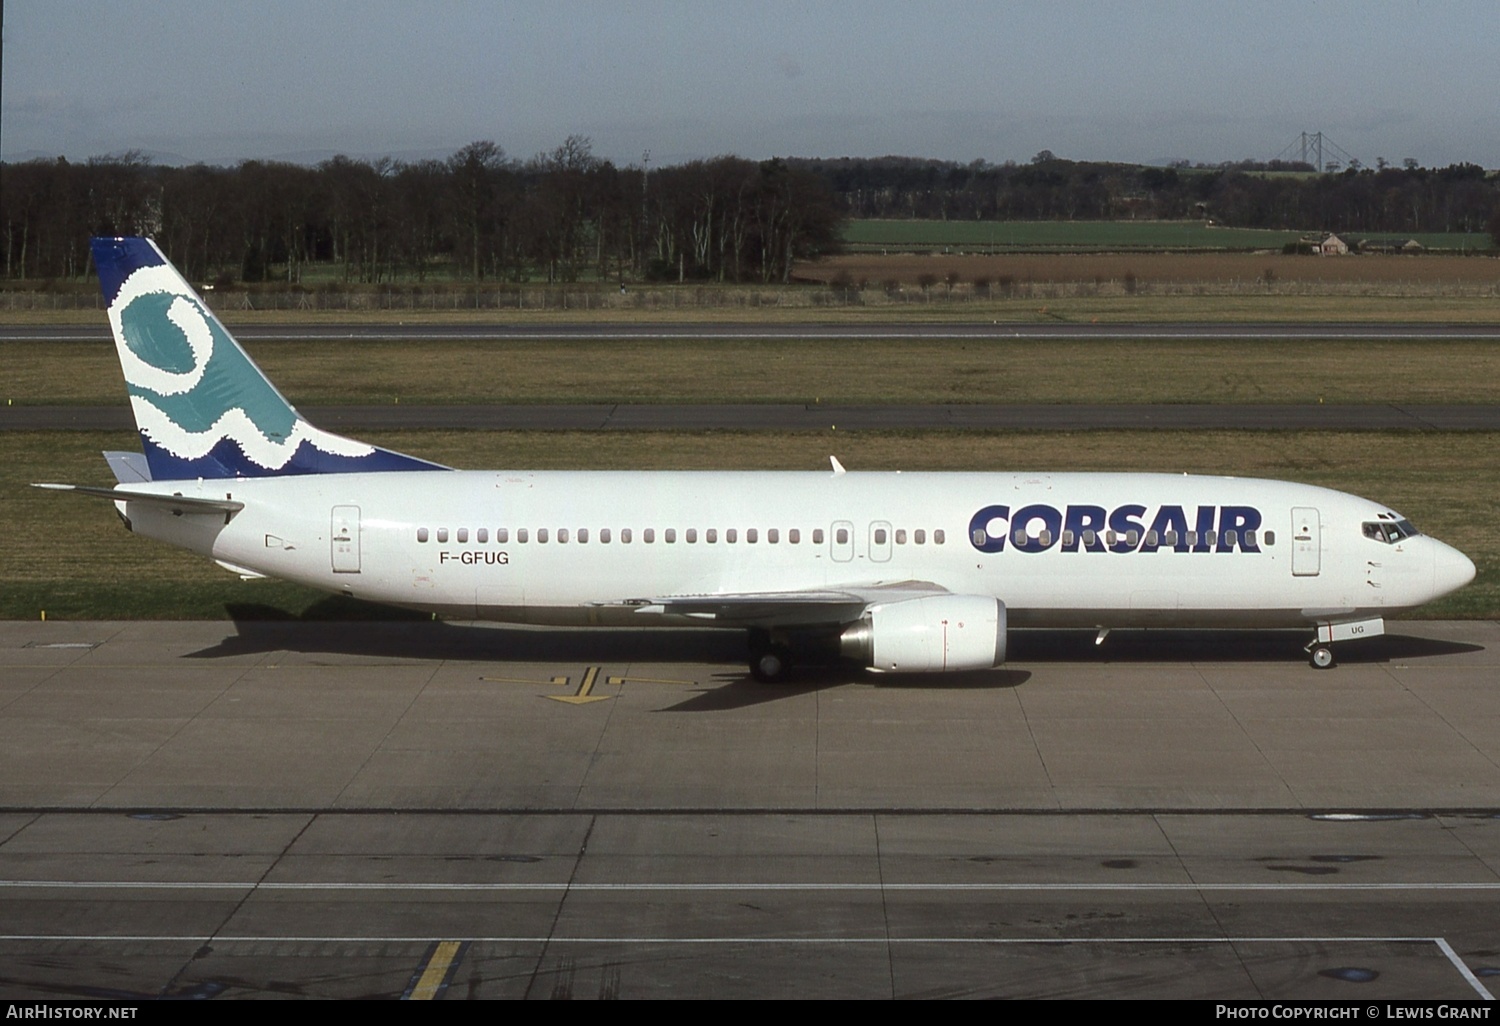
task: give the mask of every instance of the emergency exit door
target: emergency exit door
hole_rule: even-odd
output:
[[[360,508],[355,505],[339,505],[333,507],[331,513],[331,559],[333,573],[359,573],[361,569],[360,530]]]

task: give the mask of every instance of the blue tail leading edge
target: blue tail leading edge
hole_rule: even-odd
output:
[[[152,480],[222,479],[289,475],[450,469],[440,465],[338,436],[311,426],[277,390],[149,238],[93,238],[92,252]]]

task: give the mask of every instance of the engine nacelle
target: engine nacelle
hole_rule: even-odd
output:
[[[1003,603],[993,597],[950,595],[905,600],[872,607],[860,621],[845,629],[840,636],[840,654],[859,661],[875,672],[938,672],[992,668],[1004,662],[1006,643],[1006,611]]]

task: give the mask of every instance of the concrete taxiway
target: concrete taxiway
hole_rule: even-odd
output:
[[[771,687],[747,679],[737,633],[543,631],[408,621],[394,624],[222,623],[0,623],[0,997],[179,997],[1110,996],[1485,1000],[1500,971],[1500,623],[1400,623],[1326,672],[1306,667],[1297,634],[1114,633],[1099,650],[1084,633],[1015,634],[1008,666],[988,674],[894,678],[829,668]]]

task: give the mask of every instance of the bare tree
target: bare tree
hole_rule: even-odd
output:
[[[476,141],[462,148],[448,160],[455,226],[465,240],[471,278],[477,282],[483,279],[487,255],[493,254],[505,226],[505,206],[503,193],[508,167],[503,149],[492,141]]]

